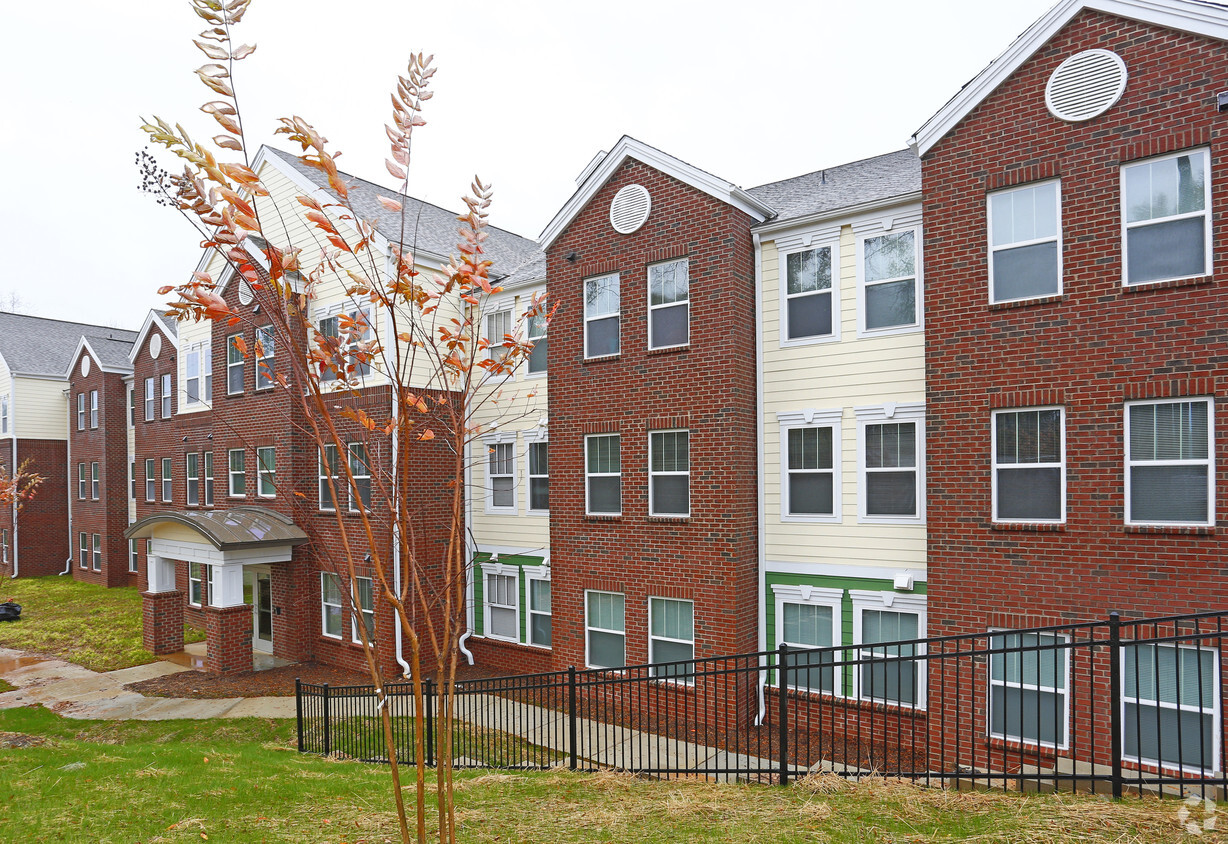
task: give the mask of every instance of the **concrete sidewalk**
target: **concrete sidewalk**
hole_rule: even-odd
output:
[[[124,689],[123,685],[187,670],[187,667],[162,661],[115,671],[99,673],[59,660],[29,655],[21,651],[0,648],[0,677],[18,689],[0,694],[0,709],[40,704],[65,717],[79,719],[122,720],[160,720],[258,717],[267,718],[294,718],[296,713],[295,699],[291,697],[269,697],[205,699],[148,697]]]

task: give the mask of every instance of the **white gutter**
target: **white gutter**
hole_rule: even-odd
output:
[[[11,506],[13,532],[12,545],[12,558],[13,572],[10,577],[15,580],[19,575],[18,513],[18,503],[15,496]],[[10,409],[11,418],[13,423],[11,442],[12,471],[16,473],[17,461],[17,440],[15,428],[15,401],[11,400]],[[13,390],[14,398],[17,391]]]
[[[71,468],[72,464],[71,457],[72,429],[73,431],[71,416],[72,411],[71,392],[71,381],[70,387],[62,392],[66,401],[66,412],[69,416],[68,423],[68,432],[66,448],[66,488],[68,527],[69,538],[68,547],[69,553],[66,562],[65,570],[59,573],[60,576],[68,575],[72,569],[74,548],[73,535],[72,476]]]
[[[474,584],[472,562],[476,547],[470,552],[469,539],[472,535],[472,510],[470,504],[472,466],[470,458],[471,452],[471,443],[467,442],[465,447],[464,490],[464,543],[466,555],[465,567],[466,577],[466,631],[458,641],[458,647],[461,653],[465,655],[468,665],[474,665],[474,656],[464,645],[473,633],[475,626],[474,611]]]
[[[398,369],[392,388],[392,416],[394,423],[392,442],[392,479],[394,498],[399,512],[401,504],[400,499],[399,465],[399,427],[400,403],[400,389],[401,377]],[[405,660],[403,652],[402,623],[400,613],[394,613],[394,652],[396,660],[401,667],[405,678],[411,678],[412,666]],[[398,519],[394,518],[392,528],[394,575],[394,588],[399,596],[401,592],[401,567],[400,534]],[[387,314],[385,320],[386,333],[391,334],[391,315]],[[391,262],[391,253],[389,249],[387,260]]]
[[[758,589],[756,614],[758,618],[758,651],[766,651],[766,614],[764,610],[766,594],[765,562],[766,548],[765,532],[764,455],[764,377],[762,311],[762,261],[760,232],[752,232],[752,241],[754,252],[756,373],[757,479],[757,527]],[[758,711],[754,723],[760,726],[764,721],[766,707],[765,696],[765,687],[767,679],[767,659],[763,656],[757,685]]]
[[[756,238],[761,235],[774,234],[787,229],[812,225],[834,219],[843,219],[879,210],[921,201],[921,191],[912,191],[885,198],[847,206],[794,218],[762,224],[755,227],[753,234]]]

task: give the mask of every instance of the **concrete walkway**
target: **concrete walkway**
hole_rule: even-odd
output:
[[[22,651],[0,648],[0,677],[18,688],[0,695],[0,709],[40,704],[65,717],[77,719],[121,720],[154,720],[258,717],[267,718],[295,718],[296,706],[294,697],[268,697],[205,699],[148,697],[124,689],[123,685],[188,670],[187,667],[162,661],[120,670],[99,673],[59,660],[28,655]]]

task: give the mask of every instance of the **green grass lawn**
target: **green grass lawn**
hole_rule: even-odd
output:
[[[322,842],[366,844],[396,840],[386,767],[300,755],[293,749],[294,721],[238,720],[190,722],[88,722],[65,720],[38,707],[0,711],[0,840],[30,842]],[[468,842],[766,842],[945,842],[949,841],[1118,844],[1228,840],[1213,830],[1196,839],[1181,829],[1177,800],[1129,799],[1116,804],[1099,798],[944,792],[879,780],[851,786],[827,777],[787,788],[683,781],[660,782],[615,774],[510,771],[458,773],[456,798],[461,840]]]
[[[0,596],[23,605],[22,617],[17,621],[0,623],[0,647],[14,648],[51,655],[97,671],[108,671],[152,662],[158,659],[142,647],[142,616],[140,595],[134,587],[109,588],[75,581],[67,577],[52,577],[9,579],[0,589]],[[203,641],[205,632],[185,627],[185,642]]]

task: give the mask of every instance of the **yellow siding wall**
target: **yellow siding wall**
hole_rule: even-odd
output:
[[[68,407],[64,392],[68,385],[66,381],[34,378],[18,376],[14,380],[14,405],[17,436],[24,439],[47,439],[66,440],[68,436],[67,415]]]

